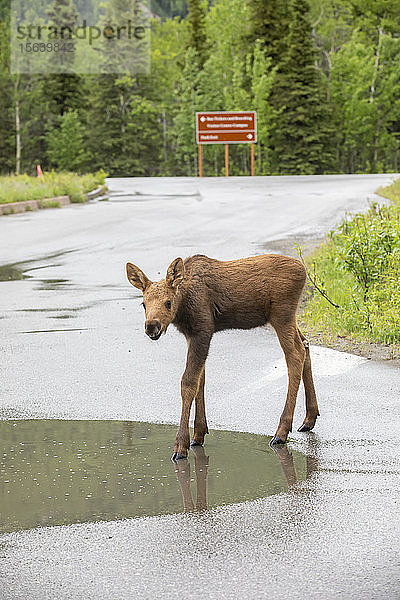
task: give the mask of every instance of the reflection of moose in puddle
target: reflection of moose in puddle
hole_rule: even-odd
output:
[[[201,512],[208,509],[208,478],[209,458],[206,454],[203,446],[194,446],[192,450],[194,457],[194,466],[196,482],[196,500],[194,503],[191,487],[191,465],[188,460],[182,461],[178,461],[174,463],[176,476],[181,491],[183,504],[184,512]],[[287,484],[288,491],[291,491],[299,481],[294,461],[293,455],[286,446],[279,446],[272,449],[278,460],[284,474]],[[318,459],[314,456],[306,455],[306,480],[318,469]]]
[[[182,511],[182,496],[185,511],[203,511],[210,508],[253,500],[301,488],[294,483],[304,481],[318,466],[306,454],[316,454],[318,443],[312,448],[312,433],[308,437],[304,452],[279,447],[276,453],[271,449],[265,436],[233,431],[213,430],[206,447],[194,446],[191,451],[190,465],[186,459],[178,462],[173,470],[169,457],[174,426],[120,421],[0,420],[0,469],[2,473],[0,532],[6,532],[37,527],[178,513]],[[196,499],[192,498],[190,486],[197,481]]]
[[[208,509],[207,488],[208,464],[209,458],[205,453],[204,446],[194,446],[192,450],[195,462],[196,486],[196,503],[194,503],[190,486],[191,478],[191,466],[189,460],[181,461],[174,462],[176,476],[181,490],[184,509],[184,512],[204,511]]]
[[[274,447],[273,449],[279,461],[286,479],[289,490],[298,483],[299,480],[295,468],[293,456],[286,446],[282,447]],[[314,456],[306,454],[306,479],[310,478],[312,474],[316,472],[318,468],[318,459]]]

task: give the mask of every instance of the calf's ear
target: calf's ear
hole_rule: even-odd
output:
[[[127,277],[130,283],[135,287],[139,289],[144,292],[147,287],[152,283],[143,272],[140,268],[133,264],[128,262],[126,265]]]
[[[178,287],[181,282],[183,281],[184,277],[184,266],[182,258],[177,258],[173,261],[172,261],[167,270],[166,279],[167,284],[174,288]]]

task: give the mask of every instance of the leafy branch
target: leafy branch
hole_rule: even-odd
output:
[[[307,276],[310,281],[314,287],[332,306],[336,308],[340,308],[340,306],[333,302],[329,297],[327,293],[317,282],[317,275],[314,269],[314,276],[311,275],[304,260],[302,252],[302,248],[297,243],[295,246],[298,255],[300,259],[306,270]]]

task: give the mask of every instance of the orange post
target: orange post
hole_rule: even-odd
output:
[[[225,144],[225,174],[227,178],[229,175],[229,145],[227,144]]]
[[[254,176],[254,166],[255,162],[254,147],[254,143],[251,143],[251,176]]]
[[[198,145],[199,149],[199,177],[202,177],[203,175],[203,169],[202,152],[202,144],[200,144]]]

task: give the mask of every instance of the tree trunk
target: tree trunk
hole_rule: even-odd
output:
[[[331,89],[332,69],[332,63],[331,58],[329,52],[324,51],[328,67],[327,86],[327,102],[330,103],[331,99]],[[331,52],[333,52],[333,42],[332,40],[332,45]]]
[[[377,48],[375,56],[375,62],[373,75],[370,88],[370,103],[374,102],[375,96],[375,91],[377,80],[380,63],[380,57],[382,48],[384,31],[381,27],[378,27],[378,31],[379,35]]]
[[[20,114],[20,105],[18,96],[19,78],[18,76],[15,81],[14,87],[15,95],[15,115],[16,149],[16,166],[15,170],[17,175],[21,174],[20,173],[21,159],[21,137]]]
[[[125,121],[127,110],[126,111],[127,106],[127,102],[124,97],[124,93],[121,91],[119,95],[120,99],[120,104],[121,124],[121,133],[123,137],[126,131],[126,126]]]
[[[164,156],[164,160],[166,163],[168,158],[167,153],[167,132],[166,117],[166,113],[164,108],[162,111],[163,136],[163,144]]]

